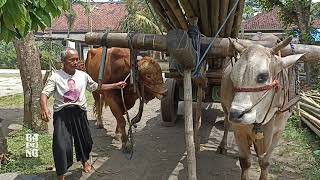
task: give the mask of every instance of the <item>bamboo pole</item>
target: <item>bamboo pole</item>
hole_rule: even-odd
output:
[[[219,27],[221,27],[223,22],[224,22],[228,14],[229,0],[221,0],[220,3],[219,21]],[[220,37],[224,37],[225,27],[224,27],[221,32],[220,35]]]
[[[319,126],[317,126],[311,122],[306,119],[307,118],[301,117],[301,120],[314,132],[320,137],[320,130]]]
[[[302,95],[301,97],[301,101],[306,103],[315,107],[320,108],[320,105],[315,102],[315,101],[310,98],[308,98]]]
[[[190,3],[194,13],[196,17],[200,18],[200,14],[198,0],[189,0],[189,4]]]
[[[174,24],[175,28],[181,29],[182,27],[177,18],[174,14],[166,0],[159,0],[160,3],[164,10],[167,15],[167,16],[171,21]]]
[[[235,12],[237,9],[237,8],[233,11],[232,11],[230,16],[226,23],[225,28],[225,37],[230,37],[231,35],[232,30],[235,16]],[[234,6],[237,2],[237,0],[230,0],[228,11],[229,14],[230,12]]]
[[[242,22],[242,17],[244,9],[245,4],[245,0],[239,0],[238,6],[236,12],[234,19],[234,21],[232,30],[231,37],[234,38],[238,37],[238,34],[240,30]]]
[[[185,30],[188,28],[187,22],[182,12],[182,10],[179,5],[177,0],[166,0],[167,2],[167,3],[171,9],[171,10],[179,22],[179,23],[184,31]]]
[[[133,47],[137,49],[144,50],[148,50],[167,51],[167,47],[166,36],[164,35],[144,34],[136,33],[133,37]],[[222,57],[233,56],[233,49],[228,38],[219,38],[215,39],[212,47],[207,54],[217,57],[217,58]],[[300,54],[305,54],[301,60],[308,61],[320,61],[320,47],[314,45],[294,44],[295,49],[295,53]],[[128,42],[127,33],[108,33],[107,37],[108,47],[117,47],[128,48]],[[104,33],[87,33],[83,39],[76,39],[81,42],[84,42],[89,45],[96,45],[100,46],[103,45],[103,41],[100,41],[103,39]],[[260,44],[266,47],[273,47],[273,43],[266,41],[254,41],[241,39],[237,39],[239,43],[247,47],[248,46]],[[282,56],[292,55],[292,50],[289,44],[281,50]],[[204,46],[208,46],[214,38],[211,37],[201,37],[201,44]]]
[[[215,1],[211,1],[211,12],[210,10],[211,15],[209,16],[211,16],[210,21],[212,33],[212,37],[214,37],[217,32],[219,28],[219,17],[220,1],[218,0],[213,0]]]
[[[163,11],[165,11],[162,8],[161,4],[159,4],[159,1],[155,0],[151,0],[148,2],[150,2],[154,10],[160,19],[161,22],[167,30],[173,29],[172,27],[173,25],[171,21],[170,23],[170,20]]]
[[[209,21],[208,10],[208,5],[207,0],[198,0],[200,12],[200,15],[201,19],[200,17],[201,27],[201,31],[204,35],[209,37],[210,35],[211,37],[211,29]]]
[[[186,142],[187,158],[187,168],[188,180],[195,180],[197,179],[196,170],[196,161],[195,150],[194,139],[193,124],[192,99],[192,91],[191,74],[191,70],[184,70],[184,107],[185,113],[184,118],[185,116],[185,138]]]
[[[183,8],[188,19],[190,18],[194,18],[195,16],[195,15],[191,6],[191,5],[188,0],[180,0],[181,5]]]
[[[304,110],[305,111],[311,115],[318,119],[320,119],[320,110],[319,108],[315,108],[315,107],[304,103],[300,103],[300,109]],[[319,121],[320,123],[320,120]]]
[[[301,109],[300,111],[301,111],[302,118],[303,116],[305,118],[319,127],[320,127],[320,120],[315,117],[311,115],[305,111]]]

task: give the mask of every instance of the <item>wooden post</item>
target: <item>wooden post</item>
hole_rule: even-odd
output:
[[[197,91],[197,98],[196,113],[196,117],[194,123],[195,121],[194,128],[194,138],[196,154],[198,154],[200,150],[200,143],[201,137],[199,133],[201,125],[202,119],[202,109],[203,91],[203,84],[199,83],[198,82]],[[201,69],[201,82],[205,77],[205,66],[202,66]]]
[[[195,180],[197,179],[196,170],[196,159],[195,152],[194,139],[193,124],[192,99],[192,91],[191,74],[191,70],[187,69],[189,70],[184,70],[184,107],[185,113],[185,138],[186,142],[187,158],[187,170],[188,180]]]
[[[202,87],[198,85],[197,88],[197,100],[196,111],[196,115],[194,127],[194,138],[196,153],[198,154],[200,150],[200,136],[199,132],[201,125],[201,120],[202,116],[201,115],[202,103],[203,95],[202,97],[203,91]]]

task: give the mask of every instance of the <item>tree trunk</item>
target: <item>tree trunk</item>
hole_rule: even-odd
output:
[[[40,105],[39,101],[41,92],[43,87],[41,70],[39,52],[35,45],[35,39],[33,33],[29,33],[24,39],[18,40],[19,39],[14,40],[14,45],[16,50],[18,67],[19,66],[22,83],[24,95],[24,125],[37,131],[46,131],[48,127],[46,122],[45,124],[41,119],[40,110]]]

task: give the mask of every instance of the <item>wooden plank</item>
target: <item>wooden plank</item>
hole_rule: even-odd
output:
[[[228,13],[229,1],[230,0],[221,0],[220,3],[219,19],[219,28],[221,27],[226,18]],[[221,32],[220,33],[220,37],[225,37],[224,33],[225,31],[225,27],[223,27]]]
[[[193,123],[192,96],[191,72],[191,70],[184,70],[184,106],[185,130],[185,138],[186,142],[187,158],[187,176],[188,180],[195,180],[197,179],[196,168],[196,162],[195,149],[194,140]]]
[[[209,21],[208,10],[208,5],[207,0],[198,0],[200,12],[200,19],[201,25],[201,29],[200,31],[206,36],[210,37],[211,35],[211,29]]]
[[[180,7],[180,5],[179,5],[177,0],[166,0],[167,2],[167,3],[171,9],[171,10],[179,22],[179,23],[184,31],[185,30],[188,28],[187,22],[184,16]]]
[[[211,25],[212,35],[210,36],[214,37],[218,31],[219,27],[219,17],[220,1],[218,0],[212,0],[214,1],[210,1],[210,5],[211,9],[210,14],[210,23]]]
[[[227,22],[226,21],[225,30],[225,37],[230,37],[231,35],[232,30],[235,16],[235,11],[236,13],[237,8],[232,11],[232,9],[237,2],[237,0],[230,0],[229,4],[228,13],[228,14],[231,13],[231,14]]]
[[[194,18],[195,16],[195,15],[191,6],[191,5],[188,0],[180,0],[181,5],[183,8],[188,19],[189,18]]]
[[[166,0],[159,0],[160,3],[165,12],[168,16],[169,17],[171,22],[174,24],[175,28],[177,28],[181,29],[182,27],[177,18],[174,14]]]
[[[238,6],[236,12],[235,16],[232,30],[231,35],[232,38],[234,38],[238,37],[239,32],[241,27],[242,21],[242,17],[244,9],[245,4],[245,0],[239,0]]]

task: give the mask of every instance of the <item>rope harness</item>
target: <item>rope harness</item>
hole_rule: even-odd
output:
[[[121,89],[121,94],[122,102],[127,121],[129,125],[129,128],[127,132],[127,138],[124,145],[123,150],[124,153],[130,153],[130,155],[126,158],[131,160],[133,156],[133,153],[134,139],[132,131],[132,127],[137,128],[137,123],[140,122],[142,115],[144,99],[144,83],[140,81],[139,80],[139,74],[137,60],[137,52],[138,51],[133,48],[132,39],[134,35],[133,33],[129,33],[128,36],[128,42],[130,50],[130,72],[123,81],[127,81],[130,76],[130,84],[132,84],[134,89],[134,93],[137,93],[140,102],[138,114],[131,120],[130,119],[127,107],[126,106],[123,89]],[[126,145],[129,144],[129,146]]]

